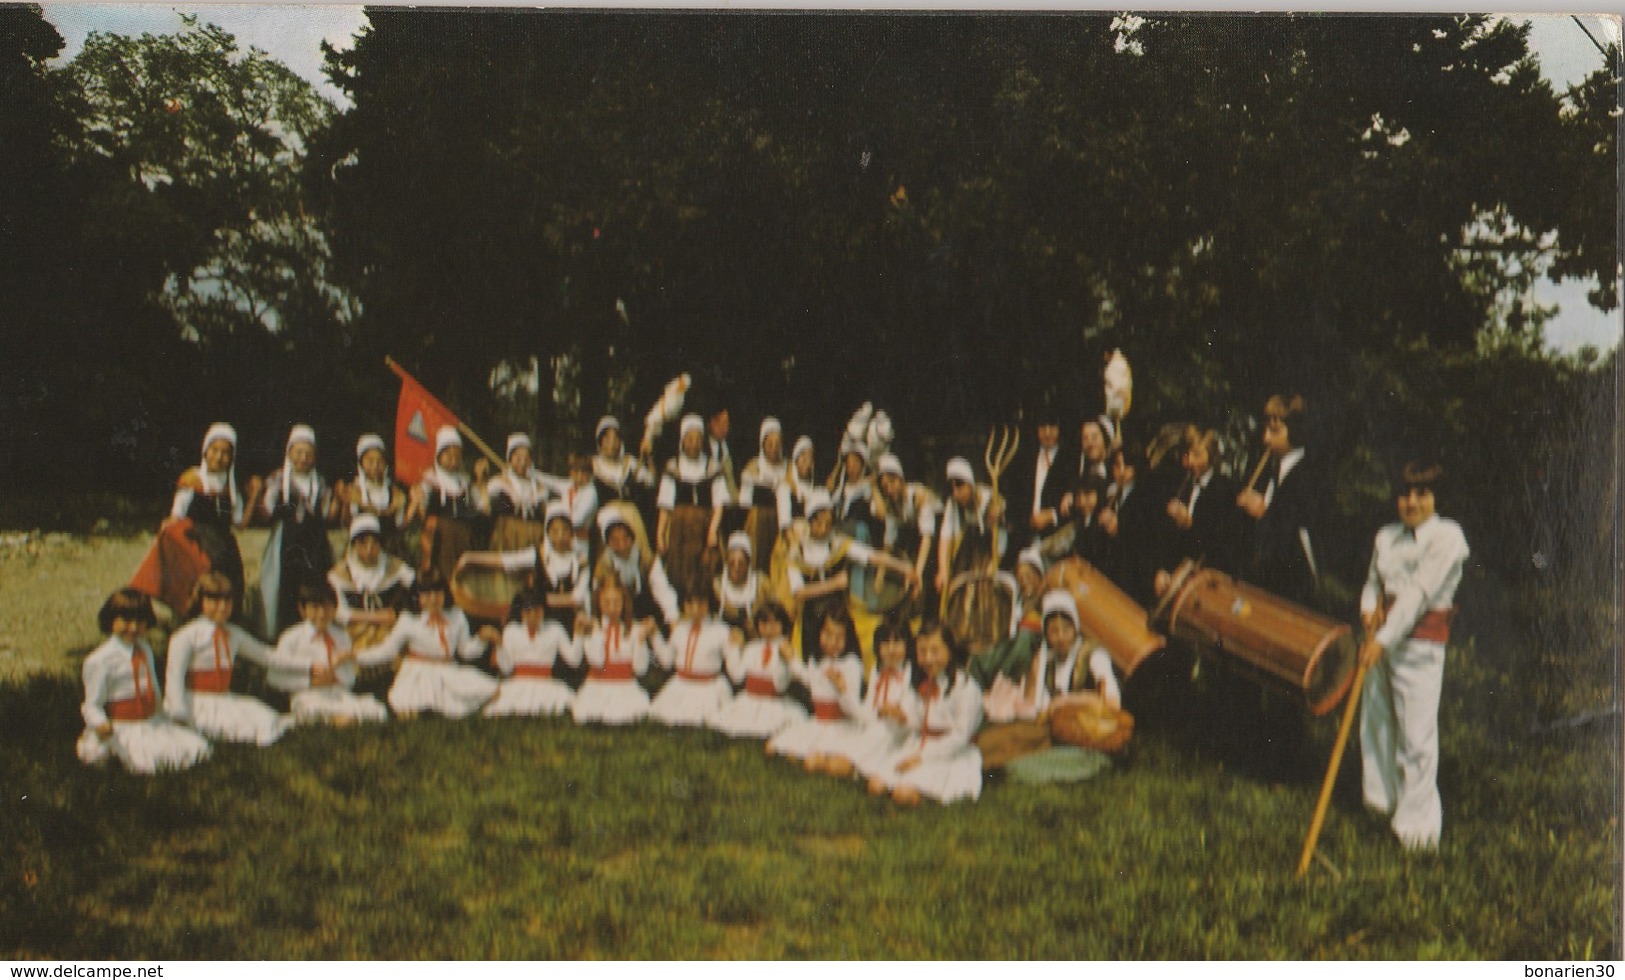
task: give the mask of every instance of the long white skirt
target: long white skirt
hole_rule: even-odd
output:
[[[773,753],[799,759],[815,754],[828,754],[831,746],[857,734],[861,729],[857,723],[850,719],[821,720],[814,717],[791,725],[774,735],[769,743],[769,748]]]
[[[576,694],[570,708],[573,719],[578,723],[597,722],[615,725],[632,724],[647,717],[651,700],[636,680],[614,680],[589,677]]]
[[[732,690],[725,677],[719,675],[707,680],[695,680],[673,675],[661,689],[650,706],[649,717],[654,721],[673,726],[703,726],[730,701]]]
[[[559,715],[569,709],[576,695],[566,684],[552,678],[534,677],[515,677],[502,681],[497,697],[483,710],[486,717]]]
[[[389,720],[389,713],[385,705],[372,695],[358,695],[338,685],[328,685],[301,691],[293,695],[290,706],[294,720],[300,725],[348,720],[362,722],[385,722]]]
[[[135,773],[149,775],[160,771],[186,769],[206,759],[210,753],[210,746],[207,740],[197,732],[163,718],[151,718],[141,721],[113,721],[113,734],[105,740],[87,727],[76,744],[77,755],[87,765],[102,765],[110,758],[117,758],[126,769]]]
[[[827,754],[842,757],[852,762],[855,769],[867,776],[883,766],[902,746],[908,733],[906,728],[880,720],[872,720],[847,734],[838,735],[824,750]]]
[[[408,658],[402,665],[388,693],[388,704],[396,714],[412,712],[432,711],[449,718],[463,718],[477,711],[495,696],[500,682],[475,668],[450,662],[437,662]]]
[[[897,772],[897,764],[914,755],[919,749],[918,735],[912,735],[904,741],[903,746],[878,765],[872,765],[865,774],[880,779],[890,789],[906,786],[915,789],[923,796],[945,803],[966,799],[974,800],[979,798],[982,786],[982,763],[980,751],[972,743],[949,756],[926,760],[906,773]]]
[[[807,714],[801,706],[790,699],[774,695],[759,695],[742,691],[727,702],[712,716],[708,723],[711,728],[733,737],[766,738],[772,737],[789,726],[807,720]]]
[[[191,725],[207,737],[218,740],[252,743],[264,747],[276,742],[293,724],[293,718],[277,712],[268,705],[252,697],[227,692],[211,693],[193,691],[190,696]]]

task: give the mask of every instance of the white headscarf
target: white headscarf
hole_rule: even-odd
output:
[[[202,443],[203,457],[198,468],[201,483],[207,491],[214,494],[226,489],[229,495],[234,523],[240,523],[243,517],[244,503],[239,494],[235,480],[235,452],[238,442],[237,434],[232,426],[226,423],[215,423],[207,430]],[[207,449],[214,442],[224,440],[233,447],[233,462],[223,479],[211,476],[206,459]]]
[[[297,482],[297,487],[310,502],[312,507],[316,507],[321,487],[320,475],[313,467],[307,476],[295,475],[291,461],[291,450],[294,445],[303,442],[316,449],[316,437],[313,429],[307,424],[296,424],[290,430],[282,472],[282,484],[281,488],[283,504],[288,505],[292,503],[292,495]]]
[[[363,505],[375,508],[382,512],[389,510],[392,496],[391,481],[387,464],[386,446],[381,436],[374,433],[366,433],[359,438],[356,447],[357,473],[357,484],[360,489]],[[374,449],[386,454],[386,467],[383,479],[380,483],[373,483],[367,476],[360,464],[366,453]]]

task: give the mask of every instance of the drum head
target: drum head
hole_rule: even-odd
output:
[[[525,573],[509,573],[502,569],[463,564],[454,573],[450,585],[454,601],[469,616],[500,621],[506,619],[514,597],[525,585]],[[483,553],[487,556],[494,556],[498,553]]]
[[[1307,667],[1304,679],[1304,688],[1310,713],[1316,716],[1324,715],[1333,710],[1349,689],[1359,653],[1351,629],[1345,626],[1342,630],[1329,635],[1321,647],[1312,657]]]

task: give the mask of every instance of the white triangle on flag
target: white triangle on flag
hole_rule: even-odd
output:
[[[414,410],[414,412],[407,429],[407,434],[421,442],[428,443],[428,438],[422,409]]]

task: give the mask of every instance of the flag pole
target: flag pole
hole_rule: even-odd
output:
[[[461,434],[467,438],[493,463],[499,468],[505,465],[505,461],[472,429],[453,413],[447,412],[457,418],[456,427]],[[404,381],[410,380],[422,387],[420,382],[410,376],[401,365],[390,356],[386,354],[384,358],[386,365],[399,377]]]

